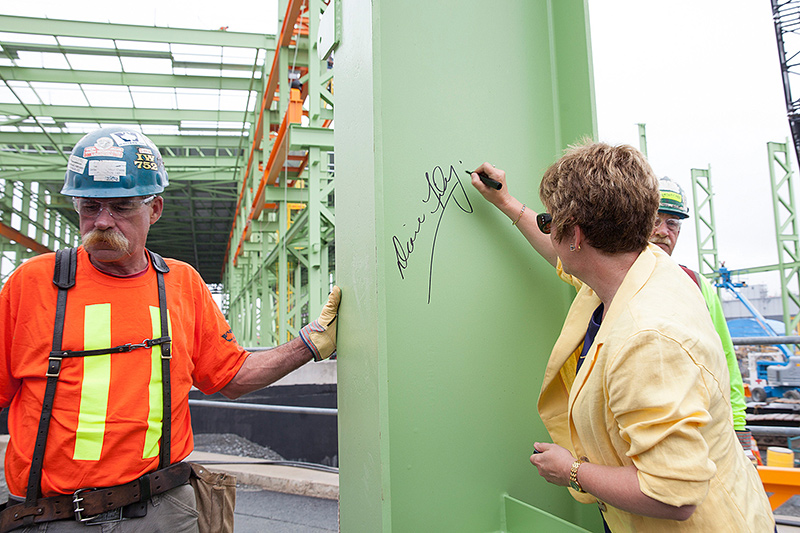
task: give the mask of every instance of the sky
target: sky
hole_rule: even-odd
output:
[[[60,0],[27,0],[22,2],[4,2],[0,12],[5,15],[40,17],[55,19],[118,23],[151,26],[216,30],[227,26],[229,31],[261,33],[273,34],[277,33],[278,0],[227,0],[223,1],[197,0],[189,4],[165,0],[138,0],[129,3],[107,2],[97,2],[86,0],[67,2]]]
[[[646,124],[648,157],[658,177],[667,176],[678,182],[691,197],[691,168],[711,168],[719,259],[730,269],[750,268],[778,263],[766,142],[784,142],[791,136],[786,113],[770,0],[589,0],[591,34],[599,139],[614,144],[625,143],[639,147],[638,123]],[[189,10],[182,3],[147,0],[137,0],[135,12],[128,5],[122,10],[114,3],[84,2],[90,9],[58,0],[28,0],[24,2],[4,2],[3,14],[164,26],[216,29],[227,25],[229,31],[273,33],[277,32],[277,0],[228,0],[224,3],[199,0]],[[677,261],[697,270],[698,262],[693,216],[686,220],[674,256]],[[780,294],[778,273],[747,275],[739,279],[752,284],[767,283],[771,294]],[[793,172],[798,169],[792,150]]]
[[[657,175],[675,179],[691,197],[691,168],[710,168],[714,199],[718,256],[730,270],[778,264],[766,142],[785,142],[790,136],[770,0],[589,0],[590,19],[599,138],[605,142],[639,145],[637,123],[646,123],[648,157]],[[697,270],[698,263],[693,215],[685,221],[673,256],[679,262]],[[768,284],[771,294],[780,294],[779,276],[775,273],[744,276],[741,281]],[[797,165],[790,147],[796,182]]]

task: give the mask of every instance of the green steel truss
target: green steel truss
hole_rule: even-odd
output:
[[[0,179],[0,285],[4,283],[10,273],[26,259],[34,255],[64,247],[77,245],[79,236],[76,226],[57,211],[49,209],[53,202],[53,194],[38,183],[32,182],[15,181]]]
[[[0,16],[0,236],[4,275],[26,258],[45,251],[78,244],[77,217],[68,201],[58,194],[70,148],[87,131],[105,125],[129,125],[142,130],[161,148],[170,178],[163,217],[151,230],[147,245],[156,252],[191,263],[209,283],[227,292],[222,299],[237,337],[246,345],[281,343],[294,335],[323,304],[334,278],[333,123],[333,57],[318,50],[322,41],[331,50],[338,40],[340,21],[335,19],[334,32],[320,30],[320,13],[329,22],[336,14],[326,1],[284,2],[278,8],[286,21],[280,36]],[[293,115],[278,143],[273,137],[291,108]],[[192,97],[215,95],[220,103],[192,103]],[[291,102],[290,77],[303,86]],[[269,183],[254,197],[265,174]]]
[[[266,102],[280,113],[272,113],[253,137],[253,157],[244,182],[240,183],[241,201],[232,230],[224,277],[227,298],[224,303],[230,323],[240,343],[247,346],[279,344],[295,337],[302,326],[315,319],[334,281],[334,228],[335,220],[333,166],[333,62],[320,50],[320,14],[334,18],[337,5],[319,0],[282,3],[283,29],[278,39],[280,49],[271,74],[278,82],[268,81]],[[292,106],[297,106],[304,100],[303,119],[298,121]],[[303,88],[290,90],[288,80],[294,76]],[[276,138],[259,146],[259,139],[268,139],[270,130],[278,132]],[[273,104],[272,90],[278,97]],[[335,26],[338,35],[338,20]]]
[[[294,335],[323,304],[334,278],[333,123],[333,58],[317,49],[323,41],[328,52],[337,43],[341,25],[328,1],[282,2],[278,10],[286,21],[280,36],[44,19],[0,15],[0,228],[0,279],[31,254],[78,244],[77,217],[68,201],[59,195],[68,153],[84,133],[100,126],[128,125],[144,131],[160,148],[169,174],[164,215],[152,228],[147,245],[156,252],[191,263],[209,284],[221,292],[234,332],[246,345],[281,343]],[[279,129],[291,107],[293,116],[278,144],[271,133]],[[320,29],[320,17],[334,22],[334,31]],[[303,86],[292,102],[291,77]],[[266,169],[270,183],[255,198]]]
[[[221,283],[225,257],[248,138],[254,127],[254,109],[266,75],[265,65],[275,50],[275,39],[272,35],[69,21],[0,15],[0,187],[30,200],[27,214],[14,211],[6,200],[0,208],[3,221],[19,233],[16,240],[4,232],[1,249],[18,252],[5,257],[25,257],[33,254],[37,243],[47,248],[75,244],[77,218],[69,203],[59,195],[67,156],[75,142],[87,131],[106,125],[130,126],[143,131],[161,148],[171,183],[165,192],[165,215],[151,230],[147,245],[156,252],[191,263],[211,285]],[[19,220],[42,217],[57,229],[37,230],[37,224],[24,226]]]
[[[794,182],[789,153],[789,142],[783,143],[767,142],[771,190],[776,238],[778,249],[778,264],[729,270],[731,274],[736,275],[775,271],[779,272],[781,283],[781,297],[783,309],[783,319],[787,334],[797,331],[800,315],[791,316],[791,303],[800,308],[800,241],[794,195]],[[698,248],[698,255],[701,272],[708,277],[714,277],[719,268],[717,251],[711,178],[710,169],[692,169],[692,179]]]
[[[707,276],[712,275],[718,270],[719,266],[717,247],[715,218],[710,165],[707,169],[691,169],[691,175],[693,195],[693,205],[696,218],[695,224],[699,269],[700,273]]]
[[[770,178],[778,252],[778,271],[780,275],[784,322],[787,334],[797,331],[800,314],[792,318],[790,310],[790,301],[800,308],[800,275],[798,274],[800,249],[798,238],[798,224],[794,196],[794,180],[790,162],[789,141],[785,143],[777,143],[771,142],[767,144],[770,164]]]

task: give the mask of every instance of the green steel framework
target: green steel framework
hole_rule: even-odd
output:
[[[786,143],[779,143],[769,142],[767,146],[770,164],[770,178],[778,252],[778,270],[780,275],[783,312],[783,317],[787,334],[797,330],[800,313],[792,318],[790,311],[790,301],[800,308],[800,277],[798,273],[798,263],[800,248],[798,244],[798,232],[797,215],[794,198],[794,181],[790,163],[789,146],[788,139]]]
[[[230,231],[244,146],[252,127],[253,110],[265,59],[275,49],[272,35],[58,20],[0,15],[0,88],[7,96],[0,106],[0,176],[8,199],[14,189],[21,198],[41,199],[39,212],[30,207],[20,218],[37,220],[45,206],[49,212],[43,219],[56,234],[50,239],[31,226],[22,227],[19,216],[7,199],[1,207],[4,224],[12,226],[3,232],[4,250],[20,251],[3,255],[15,264],[29,254],[64,245],[74,245],[77,216],[59,192],[69,151],[83,133],[101,125],[119,125],[144,130],[160,148],[169,172],[170,186],[164,193],[166,208],[161,220],[151,230],[147,246],[164,255],[191,263],[211,285],[221,283],[225,248]],[[86,104],[62,105],[54,89],[84,97]],[[191,105],[191,99],[210,94],[219,95],[218,108]],[[103,93],[120,95],[117,101],[95,103],[89,95]],[[144,99],[148,95],[174,102],[170,105]],[[57,68],[47,63],[43,57],[59,59]],[[232,97],[236,104],[223,105],[223,97]],[[102,65],[93,71],[77,64]],[[118,61],[116,72],[106,61]],[[29,59],[42,56],[41,63]],[[149,61],[159,63],[152,70]]]
[[[643,156],[647,157],[647,151],[646,128],[646,124],[642,123],[637,123],[640,149],[640,151],[645,155]]]
[[[320,13],[335,17],[336,4],[315,0],[304,2],[288,1],[281,22],[283,29],[279,38],[278,60],[274,62],[270,77],[278,80],[278,98],[274,106],[280,111],[264,122],[260,138],[268,138],[270,129],[279,131],[271,146],[252,151],[261,157],[252,158],[241,187],[240,207],[234,221],[224,275],[227,298],[224,304],[231,325],[240,343],[250,346],[280,344],[297,335],[300,328],[312,319],[308,314],[321,308],[334,281],[334,262],[333,141],[333,66],[324,50],[320,54]],[[292,106],[298,105],[300,92],[308,104],[303,114],[308,118],[300,123],[292,116]],[[289,81],[291,73],[298,73],[302,89],[290,89]],[[291,156],[304,162],[291,172],[285,163]],[[267,88],[267,103],[271,103],[271,79]],[[257,131],[252,141],[258,144],[259,136]],[[335,27],[338,36],[340,24],[337,20]]]
[[[58,212],[47,209],[51,202],[51,193],[40,187],[38,183],[29,183],[4,179],[0,179],[0,234],[4,238],[0,238],[0,284],[4,283],[9,274],[26,259],[43,252],[77,244],[79,240],[77,229],[74,224],[63,217]]]
[[[794,197],[794,186],[787,139],[786,143],[767,142],[769,161],[770,182],[779,259],[779,264],[765,266],[731,270],[731,274],[740,274],[764,272],[777,270],[780,275],[783,318],[786,332],[796,331],[800,322],[800,312],[795,316],[791,316],[790,301],[800,309],[800,246]],[[711,167],[704,169],[691,168],[691,175],[699,270],[706,277],[717,277],[720,265],[718,257],[716,228],[711,175]],[[639,122],[638,129],[640,150],[647,156],[646,125]]]
[[[717,271],[719,267],[716,236],[716,229],[710,166],[706,169],[691,169],[691,174],[694,212],[696,217],[695,222],[699,270],[703,275],[708,275]]]
[[[778,271],[780,276],[783,319],[787,334],[797,330],[800,319],[800,313],[792,317],[790,306],[791,301],[800,309],[800,241],[798,235],[797,215],[794,196],[794,183],[789,152],[789,142],[781,143],[767,142],[769,164],[770,182],[779,264],[729,270],[732,275]],[[697,218],[695,223],[698,247],[698,258],[701,272],[708,277],[716,277],[719,269],[710,167],[706,169],[691,169],[695,213]]]
[[[245,345],[270,344],[287,341],[308,321],[308,309],[319,310],[333,280],[334,207],[333,202],[333,66],[327,53],[320,54],[320,13],[335,21],[333,36],[326,32],[325,53],[335,48],[341,27],[332,2],[319,0],[300,2],[282,0],[279,7],[283,29],[278,39],[268,35],[42,19],[0,15],[0,70],[0,86],[15,98],[0,106],[0,178],[0,275],[6,275],[29,256],[78,243],[77,218],[69,202],[58,194],[69,151],[85,130],[105,124],[129,125],[145,131],[161,149],[172,182],[164,194],[166,208],[163,217],[151,230],[148,246],[161,254],[188,262],[200,271],[206,281],[228,292],[223,298],[234,331]],[[171,93],[212,91],[238,96],[242,108],[205,109],[173,107],[59,105],[36,92],[54,84],[85,95],[95,87],[120,90],[135,103],[139,92]],[[70,58],[116,58],[121,65],[117,73],[73,68]],[[169,65],[171,73],[127,71],[125,60],[156,61]],[[68,68],[34,67],[24,61],[33,54],[60,56]],[[246,50],[256,59],[250,65],[228,59],[225,50]],[[175,46],[193,47],[198,55],[186,60]],[[286,131],[279,144],[269,135],[284,122]],[[290,92],[290,76],[302,84],[302,91]],[[265,103],[257,123],[258,102]],[[284,121],[291,107],[294,114],[292,121]],[[151,134],[146,128],[162,128]]]

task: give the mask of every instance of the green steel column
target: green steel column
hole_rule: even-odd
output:
[[[323,301],[322,294],[321,263],[320,259],[322,246],[321,234],[320,205],[322,198],[320,192],[321,186],[321,150],[317,147],[312,145],[308,150],[307,176],[308,180],[309,198],[306,209],[308,213],[307,224],[308,245],[307,249],[308,269],[308,322],[317,317],[310,316],[317,310],[321,308]],[[319,60],[318,43],[320,14],[324,7],[321,0],[309,0],[309,37],[308,60],[309,112],[310,126],[317,127],[322,125],[320,114],[321,101],[320,94],[321,88],[320,81],[323,62]]]
[[[289,331],[292,337],[298,336],[300,327],[303,325],[302,320],[303,303],[306,299],[303,293],[302,273],[304,269],[300,262],[297,261],[294,268],[292,296],[292,307],[290,325]]]
[[[261,255],[258,251],[252,252],[253,260],[248,276],[248,292],[250,296],[250,302],[248,312],[248,317],[250,328],[248,338],[248,344],[252,346],[256,345],[259,318],[258,309],[258,293],[259,289],[257,273],[260,265]]]
[[[286,246],[287,244],[287,220],[288,208],[285,202],[278,202],[278,215],[279,239],[277,243],[278,251],[277,285],[279,322],[278,327],[278,339],[279,343],[287,342],[288,337],[288,329],[289,309],[288,307],[289,293],[288,275],[289,269]]]
[[[274,336],[274,330],[273,326],[274,318],[273,293],[270,278],[270,267],[267,265],[262,265],[258,282],[261,296],[261,310],[260,335],[259,346],[275,346],[279,344]],[[266,228],[263,232],[262,249],[261,255],[265,259],[269,254],[271,250],[271,243]]]
[[[308,103],[309,123],[312,127],[320,125],[320,106],[319,91],[320,69],[320,61],[318,57],[318,39],[311,37],[319,35],[319,19],[321,11],[324,6],[320,0],[309,0],[309,36],[308,59],[308,74],[309,98]]]
[[[249,345],[251,344],[251,322],[250,320],[252,307],[251,292],[249,289],[249,285],[247,282],[241,298],[242,308],[241,329],[242,327],[242,341]],[[246,279],[248,279],[247,272],[249,265],[245,264],[242,269],[245,274]],[[244,258],[246,255],[249,260],[249,254],[245,253],[240,260]]]
[[[555,531],[547,512],[595,531],[603,531],[596,506],[578,505],[563,488],[547,484],[528,462],[534,440],[549,440],[535,408],[544,367],[575,293],[530,246],[508,219],[484,201],[463,173],[486,160],[506,170],[513,193],[535,210],[541,210],[537,190],[542,171],[583,135],[596,136],[587,7],[581,0],[465,2],[351,0],[342,2],[343,37],[336,53],[336,278],[343,290],[338,339],[338,383],[340,475],[340,530],[347,533]],[[560,530],[577,530],[568,522]]]
[[[278,64],[279,74],[279,99],[277,108],[279,117],[283,117],[288,109],[290,89],[291,88],[288,79],[288,71],[292,61],[294,54],[290,54],[290,49],[287,47],[281,47],[279,51],[279,60]],[[271,104],[268,101],[268,106]]]
[[[646,128],[646,124],[642,123],[638,123],[639,140],[640,150],[647,158],[647,151]]]
[[[691,169],[691,173],[693,196],[693,202],[697,243],[699,270],[701,274],[708,275],[716,272],[719,268],[715,224],[715,217],[710,166],[706,169]]]
[[[42,224],[43,232],[46,237],[47,241],[46,245],[50,248],[55,250],[57,245],[56,237],[54,229],[55,218],[54,213],[46,209],[42,211]],[[51,196],[49,192],[45,190],[40,193],[43,194],[44,201],[46,205],[51,205]]]
[[[229,320],[235,334],[240,335],[241,333],[241,292],[242,288],[241,277],[241,268],[234,268],[231,263],[227,272],[229,272],[229,288],[231,296],[230,307],[230,313]]]
[[[44,245],[52,248],[52,240],[46,231],[45,222],[48,202],[46,198],[46,192],[40,184],[38,187],[38,197],[40,206],[37,210],[35,223],[36,227],[36,232],[34,238],[36,240]]]
[[[2,196],[0,199],[0,222],[1,222],[7,225],[11,225],[13,206],[13,194],[16,182],[9,180],[3,179],[3,191]]]
[[[771,142],[767,143],[770,165],[770,181],[774,213],[774,219],[779,259],[779,267],[783,313],[786,335],[796,334],[800,318],[800,312],[792,318],[790,302],[800,308],[800,276],[796,262],[800,259],[800,248],[797,215],[794,196],[794,180],[789,152],[789,140],[785,143],[777,143]]]
[[[309,322],[317,317],[311,316],[317,309],[321,309],[322,304],[327,298],[327,285],[323,285],[322,275],[327,276],[327,272],[321,272],[322,243],[320,206],[323,199],[321,193],[320,149],[316,147],[309,147],[309,154],[308,183],[309,199],[306,209],[308,213],[308,251],[307,255],[308,261],[308,292]],[[326,290],[323,301],[323,286]]]
[[[29,235],[30,219],[30,213],[33,207],[34,210],[36,206],[32,206],[30,184],[26,183],[22,183],[21,192],[21,205],[19,211],[21,220],[20,221],[19,231],[25,235]]]
[[[269,341],[276,346],[280,343],[277,334],[279,327],[277,320],[279,315],[278,302],[276,294],[273,290],[270,290],[269,299],[270,320],[269,335]]]

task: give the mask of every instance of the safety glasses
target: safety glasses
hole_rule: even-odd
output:
[[[668,218],[664,216],[658,215],[656,218],[654,227],[655,229],[659,228],[663,224],[665,224],[668,230],[674,233],[681,229],[682,220],[675,218]]]
[[[149,203],[156,198],[156,194],[143,198],[125,198],[102,201],[86,198],[73,198],[73,204],[75,211],[79,213],[82,217],[91,218],[97,218],[104,208],[112,218],[119,219],[125,219],[134,216],[142,206]]]

